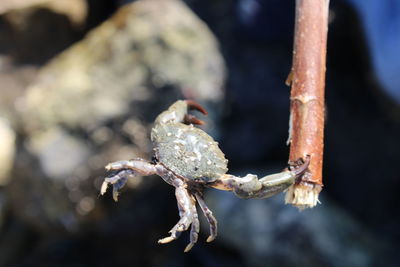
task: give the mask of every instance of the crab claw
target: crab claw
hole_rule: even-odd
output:
[[[209,114],[208,113],[201,105],[196,102],[192,100],[185,100],[186,104],[187,104],[189,109],[192,110],[196,110],[204,114],[205,115]]]
[[[204,121],[199,119],[193,115],[189,114],[185,114],[184,118],[184,122],[185,124],[189,124],[204,125],[205,123]]]
[[[307,170],[309,166],[310,162],[310,156],[307,156],[304,160],[300,160],[300,162],[290,163],[289,164],[289,169],[295,173],[296,177],[297,178],[301,177]]]
[[[119,190],[125,185],[129,177],[130,176],[134,174],[132,170],[126,169],[118,171],[110,171],[109,175],[106,177],[101,187],[100,195],[104,195],[107,189],[110,184],[113,186],[113,197],[114,201],[118,201]]]
[[[189,110],[196,110],[204,114],[205,115],[209,114],[208,113],[201,105],[196,102],[192,100],[185,100]],[[204,121],[199,119],[195,116],[190,114],[185,114],[184,119],[184,123],[188,124],[203,125],[206,123]]]

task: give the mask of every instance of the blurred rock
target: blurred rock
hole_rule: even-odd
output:
[[[0,81],[2,85],[0,88],[0,112],[1,116],[9,120],[13,128],[18,116],[15,110],[16,99],[17,99],[24,94],[24,91],[27,86],[36,76],[38,68],[37,66],[28,65],[22,66],[16,66],[11,62],[12,60],[8,57],[0,57]]]
[[[132,104],[148,101],[152,96],[163,93],[163,91],[153,89],[169,87],[181,88],[185,96],[204,101],[217,101],[221,99],[224,76],[223,61],[218,52],[215,40],[205,25],[195,18],[180,1],[144,0],[124,7],[111,19],[90,33],[84,41],[80,42],[54,60],[43,69],[35,85],[30,88],[26,98],[26,111],[30,114],[27,122],[33,127],[37,124],[45,125],[62,122],[71,127],[82,127],[86,128],[90,125],[100,124],[113,117],[125,114]],[[46,101],[42,98],[45,93]]]
[[[45,2],[47,0],[3,0],[0,4],[0,13],[4,13],[11,10],[16,9],[24,8],[28,6],[34,5],[36,4]]]
[[[55,127],[44,132],[40,132],[32,136],[28,145],[30,146],[28,147],[32,154],[37,155],[41,167],[50,178],[62,179],[70,174],[72,170],[76,169],[85,161],[89,154],[89,150],[81,140],[71,135],[59,128]]]
[[[79,230],[83,222],[90,222],[103,216],[106,211],[98,204],[98,190],[104,176],[104,165],[110,161],[136,157],[150,158],[151,146],[148,133],[156,116],[178,98],[189,97],[200,102],[211,111],[210,115],[214,120],[222,100],[225,74],[224,64],[215,39],[208,29],[180,0],[142,0],[123,7],[110,19],[89,33],[86,38],[58,56],[41,70],[35,83],[27,89],[26,95],[18,100],[16,105],[22,122],[19,126],[20,137],[13,176],[13,182],[8,188],[14,212],[40,229],[66,229],[72,231]],[[141,183],[132,183],[133,187]]]
[[[39,65],[43,63],[76,40],[79,36],[82,30],[77,25],[73,25],[73,18],[65,14],[69,12],[86,12],[85,8],[81,8],[85,1],[83,0],[63,1],[30,1],[26,0],[14,1],[5,0],[0,2],[0,81],[2,85],[0,89],[0,114],[10,120],[13,127],[17,118],[15,110],[16,99],[21,96],[28,85],[33,81],[36,76]],[[58,12],[56,6],[61,9],[60,5],[64,6],[65,12]],[[82,14],[80,21],[85,18]],[[73,11],[79,9],[80,11]]]
[[[0,117],[0,174],[0,186],[4,186],[9,182],[10,178],[10,171],[12,167],[14,158],[15,150],[15,139],[16,137],[14,132],[11,128],[9,124],[4,118]]]
[[[41,3],[21,5],[22,6],[4,10],[0,15],[0,53],[5,54],[14,60],[13,62],[19,64],[42,64],[77,40],[82,36],[84,30],[86,15],[86,6],[84,0],[75,0],[71,1],[65,0],[43,1]]]
[[[0,3],[0,14],[11,12],[22,11],[26,13],[27,9],[47,8],[57,13],[63,14],[67,15],[74,24],[78,25],[82,25],[85,20],[87,11],[86,2],[85,0],[2,0]]]
[[[395,253],[395,248],[383,240],[369,232],[367,228],[358,222],[347,213],[332,204],[329,199],[322,199],[323,205],[301,212],[291,206],[284,206],[283,194],[267,200],[241,200],[228,193],[217,191],[209,191],[206,197],[207,201],[217,217],[219,222],[219,236],[217,241],[231,245],[239,250],[249,266],[376,266],[392,266],[396,262]],[[202,223],[203,231],[208,231],[206,223]]]

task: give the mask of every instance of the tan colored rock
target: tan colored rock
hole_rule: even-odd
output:
[[[0,117],[0,186],[3,186],[9,183],[10,177],[10,171],[13,165],[15,150],[15,139],[16,137],[14,132],[11,128],[8,123],[5,119]]]
[[[67,15],[73,23],[77,25],[81,25],[85,20],[87,13],[87,5],[85,0],[0,0],[0,14],[4,14],[8,12],[25,12],[29,9],[43,8],[47,8],[57,13]]]
[[[62,122],[72,127],[80,125],[98,124],[94,120],[102,122],[125,113],[135,101],[148,101],[157,94],[162,98],[163,90],[156,90],[170,85],[183,91],[183,95],[204,101],[219,101],[223,94],[222,88],[225,76],[223,60],[218,50],[218,46],[215,39],[205,24],[198,19],[180,0],[142,0],[123,7],[110,19],[89,33],[85,39],[64,52],[44,68],[39,75],[37,82],[30,87],[26,99],[26,111],[30,122],[34,122],[42,125]]]

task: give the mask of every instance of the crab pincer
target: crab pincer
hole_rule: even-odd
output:
[[[185,100],[189,110],[196,110],[204,114],[204,115],[208,115],[208,113],[201,105],[196,102],[192,100]],[[185,114],[184,119],[185,124],[191,124],[200,125],[204,125],[205,123],[204,121],[199,119],[195,116],[190,114]]]
[[[204,115],[208,115],[208,113],[201,105],[196,102],[192,100],[185,100],[185,101],[188,106],[190,110],[196,110],[204,114]]]

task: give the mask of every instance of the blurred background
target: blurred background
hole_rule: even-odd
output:
[[[200,240],[190,253],[182,253],[189,237],[186,232],[175,242],[165,245],[156,244],[158,239],[165,236],[178,219],[174,189],[157,177],[138,177],[130,181],[116,204],[109,193],[99,198],[99,188],[104,177],[104,165],[112,161],[137,157],[151,158],[152,146],[149,140],[149,132],[155,117],[177,99],[191,98],[205,106],[209,112],[204,129],[216,139],[229,160],[230,173],[238,175],[253,173],[263,176],[284,169],[288,156],[287,140],[289,109],[289,89],[284,83],[291,66],[295,1],[261,0],[140,0],[1,0],[0,9],[0,266],[399,266],[400,260],[396,254],[400,247],[399,187],[400,183],[400,2],[389,0],[331,0],[328,43],[326,101],[327,105],[324,171],[324,188],[320,196],[321,206],[301,212],[283,204],[283,194],[264,200],[242,200],[229,193],[210,189],[206,191],[205,200],[219,221],[219,235],[213,243],[205,243],[209,227],[202,217]]]

